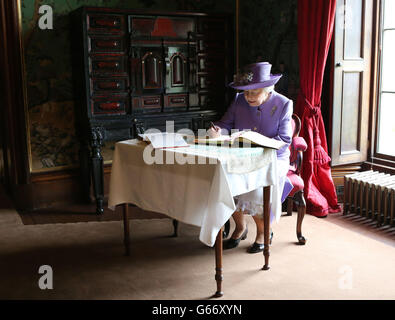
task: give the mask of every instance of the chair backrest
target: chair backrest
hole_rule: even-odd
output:
[[[300,119],[296,114],[292,114],[291,124],[292,124],[293,135],[292,136],[293,138],[299,136],[299,134],[301,127],[301,121]]]
[[[299,136],[300,131],[301,127],[301,121],[299,117],[295,114],[292,114],[291,124],[293,133],[292,134],[292,139]],[[300,159],[298,159],[298,152],[295,150],[293,141],[292,141],[289,147],[290,151],[290,165],[293,166],[298,166],[298,161],[299,163]]]

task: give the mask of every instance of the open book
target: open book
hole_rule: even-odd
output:
[[[195,143],[202,144],[227,145],[232,145],[235,143],[241,143],[241,146],[259,146],[271,148],[275,149],[279,149],[286,144],[282,141],[267,137],[257,132],[253,131],[240,131],[234,133],[231,135],[222,135],[216,138],[199,138],[195,139]]]
[[[187,142],[184,140],[183,135],[175,133],[161,132],[157,133],[153,133],[139,134],[139,139],[151,144],[154,149],[161,148],[187,147],[189,146]]]

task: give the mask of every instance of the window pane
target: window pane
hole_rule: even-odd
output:
[[[382,77],[382,84],[381,91],[395,91],[394,70],[395,72],[395,30],[388,30],[383,32],[383,47]]]
[[[395,21],[394,17],[395,9],[395,1],[393,0],[385,0],[384,13],[384,28],[394,28],[395,26]]]
[[[378,152],[384,154],[395,156],[395,100],[395,94],[389,93],[383,93],[381,96],[381,100],[379,112],[378,142]]]

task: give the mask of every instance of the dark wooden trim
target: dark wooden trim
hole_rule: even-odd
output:
[[[32,173],[31,178],[31,183],[36,183],[52,181],[57,181],[67,179],[71,179],[71,178],[79,176],[79,170],[80,169],[77,168],[73,169],[66,169],[57,171],[45,172],[36,172]]]
[[[362,170],[373,170],[381,172],[384,172],[393,175],[395,175],[395,164],[392,165],[394,166],[388,166],[382,163],[365,162],[364,164],[363,162]]]
[[[351,165],[339,166],[331,168],[331,172],[332,176],[335,186],[343,185],[343,179],[345,175],[361,171],[362,167],[362,164],[353,164]]]
[[[324,82],[323,87],[322,98],[322,105],[329,110],[322,112],[327,118],[328,119],[324,119],[325,123],[328,150],[328,154],[332,156],[332,128],[331,128],[333,121],[333,111],[334,79],[334,35],[332,38],[328,53],[328,54],[324,76],[324,81],[326,80],[326,86]]]
[[[53,171],[33,172],[31,175],[31,181],[32,183],[41,182],[55,181],[67,179],[71,179],[75,177],[79,177],[80,175],[80,169],[79,167],[75,167],[73,168],[67,168],[55,171]],[[110,174],[112,166],[110,162],[109,164],[104,164],[103,169],[104,173],[106,173]]]
[[[14,200],[14,204],[17,210],[35,210],[45,208],[49,208],[63,205],[74,204],[79,204],[83,203],[82,195],[83,195],[80,178],[77,176],[72,177],[65,177],[61,179],[45,180],[27,184],[19,184],[13,187]]]
[[[366,163],[366,165],[370,165],[371,166],[376,165],[391,168],[395,171],[395,161],[392,159],[388,159],[376,157],[372,157],[369,162],[368,160]]]
[[[32,173],[31,178],[31,183],[15,185],[13,189],[15,207],[19,210],[34,210],[75,204],[94,203],[93,189],[91,190],[89,199],[87,200],[83,188],[82,178],[80,168],[73,168],[52,172]],[[110,174],[111,176],[111,164],[106,164],[103,169],[104,175],[104,200],[106,201],[108,197]]]
[[[212,17],[227,17],[229,14],[219,13],[211,13],[209,14],[205,12],[200,12],[178,11],[168,11],[162,10],[158,11],[158,10],[154,11],[149,9],[141,9],[135,8],[131,9],[125,8],[118,8],[96,7],[90,7],[86,6],[82,9],[89,11],[93,10],[98,12],[102,12],[111,13],[111,12],[118,13],[124,13],[128,11],[131,12],[127,14],[146,14],[150,16],[156,15],[179,16],[184,16],[205,17],[209,15]]]
[[[1,1],[0,6],[0,14],[1,18],[0,31],[1,64],[0,68],[3,73],[1,86],[4,93],[2,103],[3,123],[0,123],[4,129],[4,150],[6,151],[5,162],[5,175],[7,178],[9,190],[15,190],[17,185],[30,183],[30,171],[26,130],[25,101],[24,83],[23,53],[21,46],[21,38],[19,5],[20,1]]]
[[[6,73],[5,71],[0,73],[0,182],[6,186],[6,189],[9,189],[10,184],[8,175],[6,172],[8,167],[8,163],[6,157],[5,137],[7,132],[5,125],[4,111],[5,99],[6,91],[5,93]],[[4,44],[6,41],[6,34],[4,10],[4,3],[0,1],[0,69],[3,70],[1,66],[5,65],[6,57],[6,53]]]
[[[374,155],[375,149],[375,138],[377,135],[377,119],[378,97],[378,88],[379,86],[378,81],[380,74],[380,65],[379,67],[380,59],[380,49],[379,45],[380,35],[380,28],[381,0],[374,0],[374,19],[373,23],[372,40],[371,46],[372,50],[372,62],[371,93],[372,91],[370,107],[369,126],[369,142],[368,157],[367,161],[371,161],[372,156]]]

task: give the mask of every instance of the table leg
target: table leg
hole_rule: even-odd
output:
[[[130,255],[130,245],[129,226],[129,221],[128,204],[126,203],[124,204],[123,205],[123,215],[124,233],[124,239],[125,251],[125,255],[128,256]]]
[[[263,188],[263,208],[264,212],[263,216],[264,224],[264,250],[263,252],[265,263],[262,269],[263,270],[268,270],[270,269],[269,264],[269,245],[270,239],[269,241],[270,225],[270,195],[271,189],[270,191],[270,186],[267,186]]]
[[[214,297],[219,297],[223,296],[222,287],[222,282],[223,278],[222,271],[222,261],[223,243],[222,245],[223,237],[223,228],[221,228],[218,233],[217,236],[215,244],[215,255],[216,269],[215,279],[217,283],[217,290],[215,294],[214,293]]]

